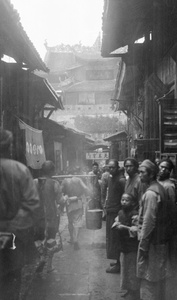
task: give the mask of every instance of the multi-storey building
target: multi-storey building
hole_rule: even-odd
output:
[[[65,111],[58,111],[53,113],[52,118],[56,121],[73,124],[75,117],[79,115],[92,116],[108,116],[112,117],[114,113],[111,107],[111,100],[114,96],[114,92],[116,80],[116,76],[119,68],[120,62],[120,58],[102,58],[100,52],[94,50],[94,48],[85,48],[79,49],[66,47],[62,50],[61,47],[53,47],[51,48],[47,47],[47,53],[45,59],[46,64],[50,70],[48,78],[49,81],[58,94],[62,95]],[[108,133],[103,133],[104,138]],[[122,118],[125,119],[122,114]]]

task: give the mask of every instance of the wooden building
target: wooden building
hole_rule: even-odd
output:
[[[65,124],[70,123],[74,125],[74,121],[77,116],[88,116],[92,117],[101,116],[107,116],[112,117],[113,113],[110,100],[113,98],[116,81],[116,78],[120,63],[120,58],[111,58],[103,59],[98,51],[92,50],[92,46],[88,51],[78,51],[71,48],[69,51],[68,49],[62,50],[55,47],[47,47],[47,52],[45,60],[46,64],[52,71],[48,74],[48,80],[56,91],[63,96],[63,104],[65,108],[65,111],[56,111],[52,116],[53,120],[57,121],[62,120]],[[101,133],[98,131],[91,137],[93,138],[102,140],[109,131]],[[124,123],[126,118],[123,118]]]
[[[128,155],[128,136],[126,131],[121,131],[109,136],[110,137],[104,138],[105,141],[110,142],[110,159],[115,159],[119,161],[124,161]]]
[[[46,159],[52,160],[55,164],[56,168],[56,174],[63,174],[68,169],[73,169],[77,166],[84,168],[86,165],[86,150],[88,146],[92,141],[87,137],[85,133],[69,128],[50,119],[44,118],[39,119],[39,128],[43,129],[44,145],[45,149]]]
[[[85,52],[77,52],[77,50],[72,49],[58,50],[57,46],[55,47],[47,47],[47,52],[45,58],[46,65],[50,68],[50,72],[47,77],[52,86],[58,93],[63,92],[63,103],[65,107],[64,115],[70,117],[80,115],[95,115],[112,113],[110,99],[113,97],[116,80],[116,75],[119,68],[119,58],[113,58],[103,59],[99,52],[91,51],[92,50]],[[63,111],[59,111],[55,114],[62,117]]]
[[[63,109],[63,105],[60,97],[56,94],[54,90],[47,80],[34,74],[37,69],[46,73],[49,71],[44,63],[24,30],[20,21],[19,15],[9,0],[1,0],[0,3],[0,126],[13,132],[14,136],[14,158],[26,164],[33,169],[39,169],[42,163],[45,159],[45,150],[43,147],[43,142],[42,131],[38,131],[39,127],[38,121],[39,117],[44,117],[44,112],[46,111],[47,118],[49,118],[54,109]]]
[[[125,1],[117,0],[104,0],[103,27],[102,52],[102,57],[121,57],[122,61],[120,71],[117,75],[117,82],[113,102],[115,110],[123,110],[129,119],[129,135],[133,135],[130,147],[135,147],[135,139],[138,153],[138,140],[141,136],[141,148],[144,140],[144,155],[141,160],[145,158],[155,159],[155,155],[163,156],[170,156],[176,163],[177,143],[176,129],[177,108],[177,89],[176,85],[177,79],[177,69],[176,65],[177,59],[177,2],[173,0],[129,0]],[[154,139],[158,141],[154,148]]]

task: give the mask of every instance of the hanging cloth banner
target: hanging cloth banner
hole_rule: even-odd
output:
[[[43,163],[46,160],[44,146],[43,141],[42,130],[38,130],[32,127],[31,127],[25,123],[23,121],[19,120],[19,124],[20,128],[21,129],[25,130],[26,148],[26,156],[27,166],[28,166],[34,169],[40,169]]]

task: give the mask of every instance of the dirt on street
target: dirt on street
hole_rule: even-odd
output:
[[[102,229],[96,230],[87,230],[85,224],[85,220],[83,220],[83,225],[79,238],[80,250],[75,251],[69,242],[69,235],[67,225],[67,218],[65,214],[62,217],[60,230],[62,235],[63,245],[63,251],[55,254],[53,261],[54,271],[48,274],[45,279],[38,274],[36,274],[27,297],[26,300],[95,300],[117,300],[121,299],[120,288],[120,274],[107,274],[105,270],[109,265],[110,261],[106,259],[105,221],[102,222]]]

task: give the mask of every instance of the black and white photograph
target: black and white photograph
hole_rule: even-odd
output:
[[[0,300],[177,300],[177,0],[0,0]]]

